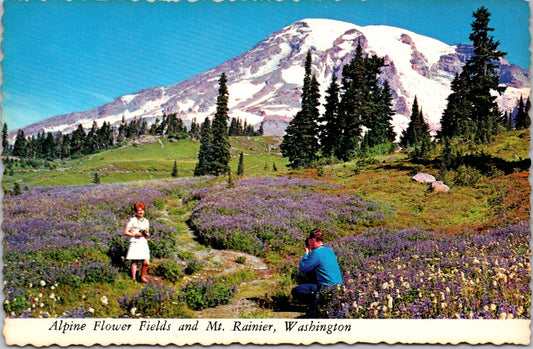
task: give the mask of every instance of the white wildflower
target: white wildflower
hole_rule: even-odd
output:
[[[101,297],[100,300],[102,304],[107,305],[108,305],[108,299],[105,295]]]

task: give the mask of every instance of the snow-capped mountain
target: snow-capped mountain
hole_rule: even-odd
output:
[[[227,75],[228,81],[230,117],[238,117],[257,127],[262,123],[266,135],[283,135],[288,123],[300,108],[305,59],[308,49],[312,51],[313,71],[321,86],[322,97],[330,82],[332,74],[341,75],[343,65],[351,60],[359,41],[366,53],[384,57],[387,65],[382,71],[381,78],[389,81],[394,97],[394,107],[397,113],[392,120],[397,133],[407,126],[413,100],[416,95],[432,131],[438,130],[452,79],[472,54],[473,48],[468,45],[452,45],[399,28],[381,25],[359,26],[349,23],[324,19],[306,19],[294,23],[271,35],[250,50],[212,69],[171,86],[162,86],[150,88],[131,94],[118,97],[113,101],[91,110],[53,117],[24,128],[25,134],[30,135],[40,132],[72,132],[80,122],[87,130],[95,119],[100,126],[105,120],[117,126],[124,116],[126,121],[136,118],[142,118],[150,123],[164,114],[176,113],[187,123],[195,118],[199,122],[214,115],[218,90],[218,79],[223,72]],[[505,94],[497,99],[502,110],[510,111],[515,108],[520,95],[529,96],[530,84],[528,71],[501,59],[499,70],[501,82],[508,87]]]

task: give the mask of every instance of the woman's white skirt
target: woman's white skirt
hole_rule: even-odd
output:
[[[131,238],[130,243],[126,258],[128,260],[144,260],[149,259],[150,255],[148,243],[147,239],[143,237],[138,238]]]

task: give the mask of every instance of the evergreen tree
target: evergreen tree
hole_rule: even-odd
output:
[[[178,161],[174,160],[173,171],[172,169],[171,176],[175,178],[178,177],[178,171],[177,162]]]
[[[8,153],[9,149],[9,138],[7,122],[3,124],[2,135],[2,154],[4,154]]]
[[[13,185],[13,190],[12,192],[14,196],[17,196],[22,194],[22,192],[21,187],[19,182],[15,182]]]
[[[93,183],[96,184],[100,184],[101,180],[100,181],[100,176],[98,171],[94,171],[93,176]]]
[[[323,157],[329,157],[336,152],[335,151],[338,144],[338,139],[341,132],[341,128],[339,116],[339,87],[337,81],[337,77],[333,73],[330,85],[326,91],[326,98],[325,111],[323,116],[319,118],[320,126],[320,137],[319,135],[321,149]]]
[[[72,155],[81,155],[83,150],[83,145],[85,141],[86,134],[82,124],[79,124],[75,131],[72,132],[71,138],[71,142],[70,146]]]
[[[311,163],[318,159],[318,153],[319,149],[318,138],[319,98],[320,98],[318,82],[312,72],[312,60],[311,51],[309,50],[306,57],[304,82],[302,90],[302,96],[301,109],[290,122],[286,129],[286,133],[280,146],[281,150],[283,156],[289,158],[289,167],[296,168],[309,167]]]
[[[528,110],[526,110],[526,106],[524,103],[523,98],[521,95],[519,102],[518,109],[517,113],[515,117],[515,125],[516,129],[520,129],[529,128],[530,124],[530,118],[528,112]],[[528,97],[528,101],[529,103],[529,99]]]
[[[19,129],[17,132],[17,134],[13,148],[12,154],[15,156],[22,157],[22,158],[27,157],[28,153],[27,152],[27,145],[28,143],[23,130]]]
[[[354,157],[357,151],[362,130],[362,113],[364,105],[365,63],[362,47],[359,42],[355,54],[351,61],[343,67],[341,96],[339,107],[339,112],[341,124],[341,131],[339,134],[339,141],[335,156],[340,159],[346,161]]]
[[[443,113],[441,121],[441,128],[439,135],[440,139],[458,137],[471,137],[474,133],[475,124],[473,123],[472,116],[472,103],[468,100],[469,80],[464,71],[460,74],[456,74],[451,84],[452,93],[447,98],[447,105]]]
[[[64,136],[63,134],[61,145],[61,158],[67,158],[72,154],[71,149],[71,138],[69,134],[65,134]]]
[[[427,159],[431,148],[431,138],[428,125],[424,119],[422,108],[419,107],[416,95],[415,97],[412,109],[411,118],[407,128],[402,134],[400,141],[401,146],[415,148],[412,154],[415,159]]]
[[[228,135],[228,108],[229,94],[226,84],[228,79],[223,72],[219,80],[219,91],[217,99],[217,106],[212,125],[212,132],[213,136],[212,143],[212,159],[209,167],[210,169],[209,173],[216,176],[225,174],[229,171],[230,151],[230,145]]]
[[[234,188],[235,186],[235,184],[233,180],[231,169],[230,169],[227,171],[228,175],[227,187],[230,188]]]
[[[237,173],[237,176],[243,176],[244,174],[244,157],[243,152],[241,152],[239,158]]]
[[[197,118],[193,118],[191,122],[190,130],[189,132],[191,136],[192,139],[199,139],[200,135],[200,127],[197,122],[196,119]]]
[[[42,153],[42,157],[48,159],[48,160],[52,160],[56,159],[56,141],[52,133],[48,132],[46,136],[43,140]]]
[[[483,6],[473,13],[474,20],[471,25],[472,31],[469,37],[473,44],[474,48],[474,56],[468,60],[463,70],[467,75],[469,80],[468,99],[472,105],[472,119],[476,127],[475,129],[476,141],[482,143],[488,142],[490,135],[495,133],[496,127],[496,120],[500,119],[501,114],[496,103],[496,96],[492,95],[491,90],[501,94],[505,91],[505,87],[499,85],[499,78],[496,71],[496,62],[506,54],[498,49],[499,41],[495,41],[490,34],[494,29],[489,27],[490,15],[489,11]]]
[[[198,162],[195,168],[194,172],[194,176],[201,176],[210,174],[210,166],[212,159],[212,140],[213,136],[211,130],[211,121],[207,117],[201,127],[200,134],[200,147],[198,155]]]
[[[364,123],[368,130],[364,138],[364,144],[368,147],[373,147],[380,144],[391,143],[395,140],[395,135],[392,124],[392,116],[394,115],[393,104],[393,99],[389,84],[386,80],[381,88],[377,83],[374,86],[375,92],[372,91],[371,98],[375,100],[371,102],[371,111],[370,116]]]
[[[98,127],[96,121],[93,121],[92,127],[91,128],[87,134],[83,142],[82,149],[82,153],[85,154],[91,154],[95,152],[98,148],[98,146],[99,140],[97,139],[98,135]]]
[[[228,132],[229,137],[230,136],[238,136],[242,135],[242,124],[240,119],[236,118],[232,118],[230,124]]]
[[[400,139],[400,145],[404,147],[411,147],[419,142],[419,135],[421,127],[418,123],[420,119],[419,117],[420,111],[416,95],[413,102],[412,110],[409,123],[407,128],[402,132]]]
[[[393,114],[392,105],[392,95],[388,83],[380,86],[378,79],[381,69],[385,64],[384,58],[375,56],[364,56],[361,44],[358,44],[353,59],[343,67],[341,89],[341,97],[339,105],[339,110],[341,129],[336,157],[343,160],[348,160],[356,156],[361,147],[367,147],[388,142],[393,138],[392,127],[390,123]],[[364,139],[361,139],[363,125],[369,130]]]

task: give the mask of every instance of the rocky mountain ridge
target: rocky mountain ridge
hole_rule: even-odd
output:
[[[114,100],[91,110],[53,117],[24,128],[25,134],[30,135],[42,132],[71,132],[81,123],[87,130],[95,120],[100,126],[105,120],[118,127],[123,117],[126,121],[142,118],[150,123],[165,114],[175,113],[188,124],[195,118],[198,123],[214,115],[218,90],[218,79],[223,72],[227,74],[228,81],[230,117],[238,117],[257,127],[262,123],[266,135],[283,135],[285,128],[300,107],[301,89],[303,83],[305,55],[309,49],[313,53],[313,72],[320,83],[322,98],[333,74],[341,75],[343,66],[351,60],[358,44],[361,43],[365,53],[385,57],[386,66],[382,70],[380,79],[389,81],[393,95],[396,114],[393,118],[394,130],[399,133],[407,126],[413,100],[416,95],[432,132],[438,130],[452,79],[473,53],[473,47],[465,44],[452,45],[399,28],[377,25],[361,27],[350,23],[324,19],[306,19],[294,23],[271,35],[246,52],[210,70],[173,85],[148,88],[135,93],[118,97]],[[530,80],[528,71],[501,59],[498,69],[502,84],[507,86],[506,94],[497,98],[502,111],[513,111],[520,96],[529,96]]]

